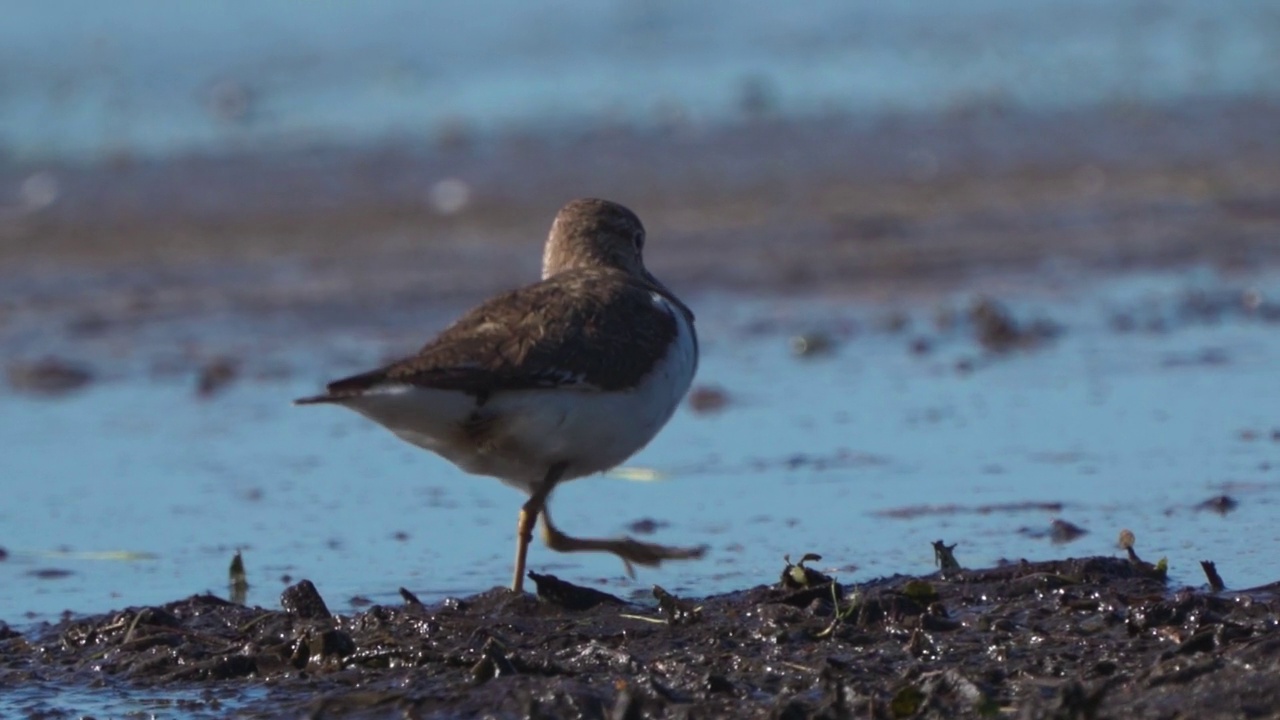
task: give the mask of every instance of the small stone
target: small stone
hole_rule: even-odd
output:
[[[329,619],[331,615],[324,601],[311,581],[305,579],[285,589],[281,596],[281,606],[287,612],[302,618],[313,619]]]

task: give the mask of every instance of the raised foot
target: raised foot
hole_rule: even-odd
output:
[[[638,541],[630,537],[624,537],[610,542],[615,545],[609,551],[621,558],[624,562],[638,564],[644,566],[658,566],[664,560],[700,559],[706,552],[708,546],[685,547],[666,546]]]
[[[663,560],[674,560],[697,559],[703,557],[707,549],[706,545],[694,547],[675,547],[643,542],[627,537],[612,539],[578,538],[566,535],[547,522],[548,518],[544,517],[543,534],[544,540],[548,547],[559,552],[607,552],[618,556],[623,562],[629,575],[635,577],[634,565],[659,566]]]

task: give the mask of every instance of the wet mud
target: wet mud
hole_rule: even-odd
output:
[[[1232,593],[1168,586],[1162,567],[1131,558],[1094,557],[1046,562],[1014,562],[982,570],[957,569],[951,546],[938,542],[945,570],[923,577],[896,576],[867,582],[833,579],[804,563],[787,564],[774,583],[699,599],[677,598],[655,586],[653,600],[633,602],[534,573],[537,595],[514,595],[504,588],[426,606],[405,589],[403,602],[335,616],[308,580],[286,588],[279,608],[245,607],[206,593],[168,604],[47,623],[25,634],[0,626],[0,687],[36,681],[88,687],[105,694],[140,688],[191,694],[183,708],[193,714],[234,710],[239,717],[825,718],[1000,717],[1106,718],[1272,717],[1280,703],[1280,627],[1275,585]]]
[[[0,187],[15,187],[33,176],[57,178],[57,201],[37,210],[0,217],[0,283],[18,310],[75,308],[72,331],[90,335],[129,326],[132,316],[230,309],[249,313],[313,311],[331,324],[351,315],[351,306],[382,312],[407,302],[463,297],[470,302],[536,275],[540,244],[551,212],[569,198],[586,194],[618,199],[639,212],[655,242],[652,268],[678,291],[690,288],[859,294],[873,298],[967,287],[994,272],[1115,271],[1206,263],[1239,270],[1277,261],[1276,228],[1280,226],[1280,151],[1274,132],[1280,109],[1266,102],[1197,101],[1139,112],[1108,109],[1050,114],[1020,111],[758,122],[725,128],[659,132],[616,128],[578,135],[519,136],[463,147],[414,144],[369,148],[336,147],[78,165],[0,163]],[[427,199],[439,182],[461,183],[471,200],[445,213]],[[994,315],[989,339],[998,344],[1010,340]]]

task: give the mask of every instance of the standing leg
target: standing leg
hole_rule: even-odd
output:
[[[512,592],[522,593],[528,547],[532,539],[533,529],[544,506],[552,491],[567,467],[567,463],[557,463],[549,468],[542,483],[538,486],[520,510],[517,526],[517,546],[514,575],[512,583]]]

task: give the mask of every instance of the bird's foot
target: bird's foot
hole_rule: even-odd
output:
[[[668,546],[638,541],[630,537],[624,537],[610,542],[615,546],[607,550],[620,558],[624,564],[628,575],[635,578],[634,564],[645,566],[658,566],[665,560],[700,559],[706,552],[707,546],[686,547]]]
[[[699,559],[705,554],[708,546],[686,547],[668,546],[638,541],[630,537],[612,539],[576,538],[562,533],[544,518],[543,537],[548,547],[559,552],[607,552],[615,555],[623,561],[629,576],[635,577],[634,565],[651,566],[658,566],[665,560]]]

